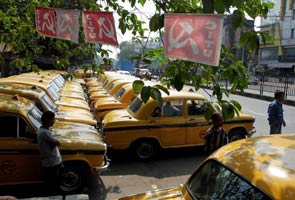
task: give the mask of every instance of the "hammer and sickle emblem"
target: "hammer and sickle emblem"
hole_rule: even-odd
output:
[[[107,19],[102,17],[98,19],[98,22],[101,27],[102,27],[99,31],[99,38],[102,38],[104,33],[108,38],[114,39],[112,40],[116,41],[114,27],[113,27],[111,22],[107,17]],[[109,25],[109,28],[106,24],[105,25],[106,19]]]
[[[45,27],[53,33],[55,34],[54,25],[54,21],[52,17],[49,13],[45,13],[43,16],[44,21],[42,27],[42,31],[44,31]]]
[[[16,168],[16,167],[14,162],[10,160],[6,160],[2,162],[1,165],[1,171],[5,174],[12,174],[14,170],[15,172]]]
[[[199,52],[199,50],[196,43],[192,38],[188,38],[181,42],[180,41],[183,37],[185,33],[189,34],[190,35],[193,31],[193,27],[187,22],[179,22],[179,24],[182,28],[182,30],[176,38],[173,37],[174,30],[177,23],[174,23],[171,28],[169,32],[169,38],[170,46],[168,47],[168,51],[170,51],[174,49],[175,48],[181,48],[183,47],[189,42],[193,52],[196,56]]]

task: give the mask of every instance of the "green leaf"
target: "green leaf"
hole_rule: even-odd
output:
[[[214,7],[216,11],[220,14],[224,14],[225,10],[225,6],[223,1],[221,0],[214,0]]]
[[[150,91],[150,96],[158,102],[161,107],[162,105],[163,102],[162,101],[162,96],[160,91],[156,88],[154,88],[152,87]]]
[[[223,117],[225,121],[229,119],[232,119],[233,118],[235,114],[235,110],[233,105],[228,102],[223,102],[222,105],[222,111]]]
[[[259,41],[258,40],[258,39],[256,35],[252,36],[251,36],[248,41],[247,46],[249,51],[252,52],[257,48],[257,45]]]
[[[131,7],[134,7],[136,2],[136,0],[131,0]]]
[[[157,84],[152,87],[155,87],[163,91],[168,95],[170,94],[167,88],[159,84]]]
[[[202,108],[204,111],[204,116],[207,121],[210,121],[211,119],[211,117],[213,113],[213,111],[212,107],[211,107],[209,102],[205,102],[202,106]]]
[[[174,81],[174,86],[177,91],[183,90],[182,89],[184,85],[184,82],[181,77],[181,74],[177,74],[176,76],[175,74]]]
[[[241,104],[237,101],[235,100],[231,100],[230,102],[240,111],[242,108]]]
[[[249,39],[252,35],[252,33],[251,32],[247,32],[243,34],[242,34],[240,38],[239,45],[241,47],[247,44],[247,43]]]
[[[151,87],[149,86],[144,86],[141,91],[141,98],[144,103],[145,103],[149,100],[151,93]]]
[[[133,89],[136,94],[139,94],[144,86],[144,82],[141,80],[135,80],[132,85]]]
[[[150,20],[149,25],[150,30],[155,32],[159,30],[161,28],[160,26],[160,22],[161,18],[160,14],[155,14],[155,16],[154,14]]]
[[[237,10],[235,10],[232,15],[232,24],[234,29],[235,29],[241,26],[243,19],[243,13],[241,11]]]

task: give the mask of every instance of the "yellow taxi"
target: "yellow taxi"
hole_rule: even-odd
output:
[[[99,99],[105,97],[112,96],[124,85],[128,83],[132,83],[134,81],[133,79],[125,80],[120,79],[112,82],[109,86],[104,89],[106,90],[97,91],[93,92],[89,95],[89,99],[92,101],[96,101],[94,100]]]
[[[112,96],[100,98],[94,101],[93,107],[95,118],[98,122],[101,122],[106,114],[112,110],[126,108],[134,97],[135,97],[135,93],[132,87],[132,83],[128,83],[124,85]]]
[[[102,131],[105,138],[105,142],[113,149],[123,150],[124,149],[131,149],[136,156],[141,159],[149,159],[155,155],[160,148],[167,148],[186,147],[204,145],[204,135],[210,126],[210,121],[205,120],[203,105],[207,102],[210,104],[205,97],[200,94],[196,93],[182,91],[170,90],[170,95],[162,93],[163,103],[161,107],[156,100],[150,98],[147,103],[143,103],[140,96],[135,97],[126,109],[120,109],[111,111],[105,115],[102,124]],[[241,112],[231,120],[225,121],[223,126],[228,134],[230,141],[250,136],[256,131],[253,126],[255,119],[252,115]],[[211,105],[213,110],[215,108]]]
[[[94,103],[92,107],[94,112],[95,118],[100,126],[100,123],[103,119],[106,114],[112,110],[125,108],[129,105],[132,100],[136,95],[133,89],[132,83],[128,83],[123,85],[122,85],[120,89],[112,96],[106,97],[101,97],[94,101]],[[149,86],[156,84],[155,82],[144,81],[146,86],[151,85]]]
[[[295,134],[280,134],[278,135],[272,135],[248,138],[230,143],[220,148],[203,161],[197,168],[184,185],[180,185],[175,187],[152,191],[120,198],[120,200],[156,200],[165,199],[170,200],[174,199],[182,200],[205,199],[242,199],[269,200],[273,199],[282,200],[293,200],[295,196],[295,164],[293,159],[295,155]]]
[[[8,77],[9,79],[16,78],[27,79],[31,80],[34,79],[39,81],[41,80],[44,82],[48,82],[53,88],[55,92],[59,94],[60,99],[66,97],[83,100],[85,101],[86,99],[84,90],[80,83],[68,82],[70,81],[65,82],[65,81],[60,74],[49,73],[47,72],[42,71],[38,73],[31,72],[29,73],[25,73],[13,76]]]
[[[3,186],[32,183],[42,183],[41,165],[41,161],[38,148],[36,141],[36,134],[37,130],[41,125],[40,119],[42,114],[35,105],[30,100],[13,95],[2,94],[0,97],[0,160],[0,186]],[[63,161],[68,171],[71,178],[65,176],[60,186],[61,190],[68,193],[79,191],[86,186],[88,176],[94,173],[98,174],[107,168],[109,164],[106,157],[106,145],[97,131],[85,128],[87,126],[80,126],[76,123],[72,127],[71,123],[61,123],[58,120],[52,130],[53,134],[61,143],[60,149]]]
[[[32,79],[14,76],[15,77],[0,78],[0,82],[5,83],[16,83],[20,84],[33,86],[37,86],[44,90],[47,94],[55,103],[55,104],[63,106],[71,106],[71,107],[84,109],[88,111],[90,111],[90,109],[89,105],[85,100],[81,100],[69,97],[61,97],[60,94],[54,85],[49,82],[42,79]]]
[[[91,125],[96,127],[97,126],[97,122],[94,118],[93,114],[83,109],[61,106],[60,107],[56,105],[55,104],[48,96],[43,90],[35,86],[31,86],[19,84],[9,83],[1,83],[0,81],[0,93],[3,94],[18,94],[18,95],[29,99],[35,102],[36,106],[43,112],[49,110],[53,112],[55,112],[57,120],[81,123]]]
[[[92,85],[89,85],[87,90],[90,96],[94,92],[99,91],[103,91],[107,88],[110,87],[113,82],[119,80],[135,80],[139,78],[137,78],[132,76],[124,75],[116,73],[117,74],[109,74],[104,77],[102,81],[97,81],[97,83],[92,83]]]

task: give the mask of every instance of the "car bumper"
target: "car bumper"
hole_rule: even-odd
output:
[[[106,171],[107,170],[110,164],[109,160],[106,160],[105,165],[98,167],[93,167],[93,171],[96,173],[101,173],[99,172]]]
[[[252,130],[248,131],[247,136],[247,137],[251,137],[252,135],[256,133],[256,131],[255,126]]]

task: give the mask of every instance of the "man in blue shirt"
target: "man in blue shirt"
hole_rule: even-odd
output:
[[[282,104],[284,100],[284,92],[280,91],[276,91],[275,94],[275,99],[269,104],[268,109],[268,119],[270,127],[270,134],[280,134],[282,129],[282,125],[285,126],[286,126],[286,124],[283,115],[283,111]]]

